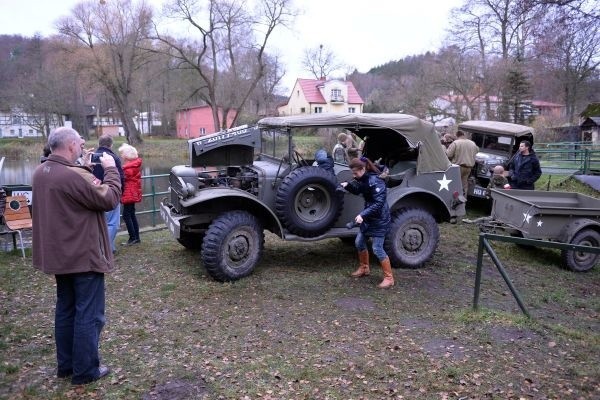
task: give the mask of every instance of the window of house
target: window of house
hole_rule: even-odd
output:
[[[13,135],[15,134],[15,130],[14,129],[10,129],[10,134]]]
[[[29,129],[29,134],[31,135],[35,134],[34,133],[33,129]]]
[[[306,111],[305,107],[303,107],[300,109],[300,113],[305,113]]]
[[[348,110],[349,113],[355,113],[356,111],[355,107],[349,107]]]
[[[322,113],[322,107],[315,107],[314,109],[314,113]]]
[[[331,99],[334,100],[341,100],[342,96],[341,91],[341,89],[332,89],[331,92]]]
[[[206,134],[206,129],[204,128],[200,128],[200,134],[201,136]]]
[[[300,93],[298,89],[297,92],[297,97],[299,97]]]
[[[20,125],[22,120],[21,117],[17,116],[12,116],[12,124],[15,125]]]

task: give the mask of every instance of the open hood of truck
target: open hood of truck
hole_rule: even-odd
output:
[[[253,164],[255,149],[260,148],[260,130],[255,126],[251,127],[245,126],[238,127],[193,139],[188,140],[189,152],[188,150],[190,167],[217,166],[228,165],[226,166],[246,165]]]

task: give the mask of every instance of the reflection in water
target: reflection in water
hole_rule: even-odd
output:
[[[39,164],[39,160],[5,160],[0,176],[0,186],[9,185],[31,185],[33,172]],[[154,197],[146,195],[153,193],[167,192],[169,183],[167,176],[150,179],[143,179],[143,192],[145,196],[140,204],[136,205],[136,211],[139,213],[145,211],[159,210],[160,200],[167,194],[158,194]],[[168,174],[172,166],[180,164],[185,164],[187,160],[175,159],[143,159],[142,174],[145,178],[154,175],[159,175]],[[142,227],[155,225],[163,223],[157,211],[156,213],[145,213],[138,215],[138,222]],[[125,225],[122,224],[121,230],[125,230]]]
[[[32,176],[35,169],[39,164],[39,160],[5,160],[2,170],[0,172],[0,185],[14,185],[19,184],[30,185],[32,180]],[[160,160],[152,159],[143,159],[142,172],[143,176],[162,174],[168,174],[172,166],[180,164],[185,164],[187,160],[175,159]]]

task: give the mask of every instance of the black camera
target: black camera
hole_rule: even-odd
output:
[[[101,162],[100,157],[104,156],[103,155],[103,153],[92,153],[91,158],[91,163],[98,164],[102,163]]]
[[[345,225],[347,229],[352,229],[359,226],[359,224],[354,221],[355,220],[349,222]]]

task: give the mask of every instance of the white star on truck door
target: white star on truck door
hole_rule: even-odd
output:
[[[442,191],[440,190],[444,189],[449,191],[449,183],[453,182],[452,181],[447,179],[445,173],[442,180],[437,180],[437,181],[440,185],[439,191]]]

